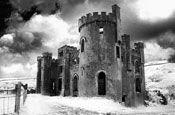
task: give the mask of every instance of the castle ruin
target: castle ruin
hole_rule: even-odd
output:
[[[144,44],[140,42],[134,44],[133,50],[130,46],[130,36],[125,34],[121,36],[121,27],[120,8],[116,5],[112,5],[112,13],[106,14],[106,12],[102,12],[99,15],[97,11],[90,15],[90,13],[85,16],[83,16],[79,19],[78,28],[80,35],[80,47],[79,51],[76,47],[66,45],[58,49],[58,59],[53,59],[51,53],[45,52],[42,56],[38,56],[37,61],[38,61],[37,84],[36,91],[44,95],[54,95],[71,96],[92,97],[97,96],[109,98],[124,104],[127,106],[136,106],[144,104],[145,92],[145,85],[144,62]]]

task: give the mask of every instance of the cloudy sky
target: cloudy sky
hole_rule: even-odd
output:
[[[4,6],[0,6],[1,13],[0,22],[1,27],[0,28],[0,78],[5,77],[36,77],[36,58],[38,55],[42,55],[42,52],[47,51],[52,52],[54,57],[56,58],[57,48],[67,44],[78,46],[79,36],[77,25],[80,17],[90,12],[102,11],[111,12],[111,7],[113,4],[117,4],[121,7],[122,33],[130,34],[132,42],[139,41],[143,41],[145,44],[145,57],[146,61],[151,61],[156,60],[167,59],[174,54],[175,44],[175,0],[61,0],[1,0],[0,4]]]

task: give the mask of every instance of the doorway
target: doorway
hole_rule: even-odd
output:
[[[106,95],[106,76],[104,72],[100,72],[98,75],[98,95]]]

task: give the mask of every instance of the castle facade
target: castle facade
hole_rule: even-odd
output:
[[[144,62],[144,44],[140,42],[134,44],[133,50],[130,46],[130,36],[125,34],[121,36],[121,27],[120,8],[116,5],[112,5],[112,12],[106,15],[106,12],[102,12],[99,15],[97,11],[90,15],[90,13],[85,16],[83,16],[79,19],[78,28],[80,35],[80,47],[79,51],[76,47],[68,46],[66,45],[58,49],[58,59],[53,59],[51,53],[45,52],[42,56],[38,56],[37,61],[38,61],[37,84],[36,91],[44,95],[51,95],[74,96],[89,97],[100,96],[113,99],[128,106],[136,106],[144,104],[145,92],[145,85]]]

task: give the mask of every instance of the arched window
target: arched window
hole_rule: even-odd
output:
[[[85,40],[83,38],[81,41],[81,52],[85,52],[84,51]]]
[[[106,95],[106,76],[104,72],[100,72],[98,75],[98,95]]]

